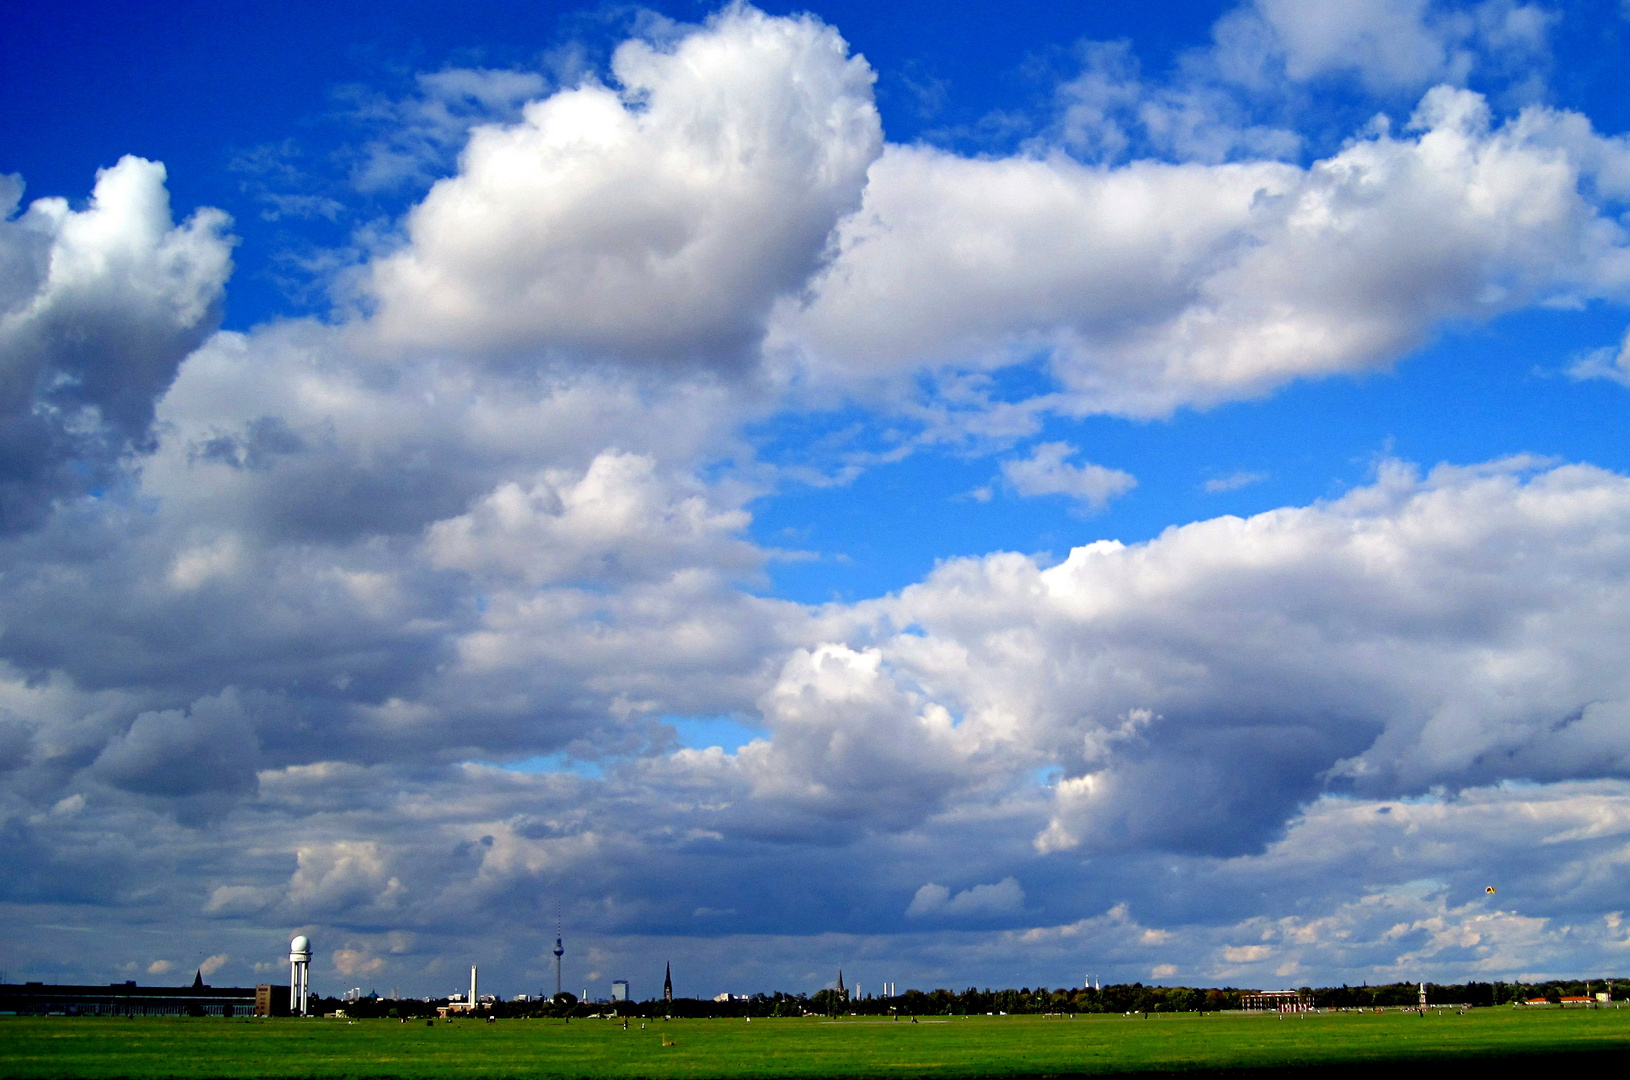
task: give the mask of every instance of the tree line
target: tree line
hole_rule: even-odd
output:
[[[581,1018],[610,1016],[638,1018],[756,1018],[845,1015],[880,1016],[1200,1012],[1238,1010],[1243,995],[1254,991],[1232,987],[1149,986],[1133,983],[1091,988],[952,989],[910,990],[893,997],[871,996],[857,1000],[827,988],[811,994],[761,993],[726,1002],[689,998],[620,1002],[585,1002],[566,992],[552,999],[499,1002],[485,1007],[482,1014],[503,1018]],[[1608,992],[1614,1001],[1630,1000],[1630,979],[1612,979],[1426,984],[1427,1004],[1495,1006],[1537,999],[1551,1001]],[[1318,1008],[1408,1007],[1418,1003],[1419,985],[1401,982],[1374,986],[1300,987],[1301,995]],[[370,997],[352,1003],[322,998],[318,1012],[344,1010],[351,1017],[434,1018],[438,1006],[447,1006],[448,998],[429,1001]]]

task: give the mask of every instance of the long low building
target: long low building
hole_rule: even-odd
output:
[[[1240,994],[1241,1008],[1247,1010],[1279,1011],[1283,1012],[1298,1011],[1306,1011],[1312,1007],[1312,999],[1298,990],[1242,990]]]
[[[0,985],[0,1014],[14,1015],[243,1017],[287,1012],[288,988],[280,986],[245,988],[209,987],[198,980],[190,987],[148,987],[129,982],[104,985],[59,985],[36,982]]]

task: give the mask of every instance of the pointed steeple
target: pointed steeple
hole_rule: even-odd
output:
[[[663,1000],[670,1003],[673,999],[673,992],[671,978],[671,961],[665,965],[665,975],[663,989]]]
[[[840,998],[847,999],[847,994],[844,983],[841,967],[838,969],[837,992]]]
[[[192,985],[193,989],[202,989],[206,987],[202,980],[201,968],[199,969],[195,975],[195,979]]]

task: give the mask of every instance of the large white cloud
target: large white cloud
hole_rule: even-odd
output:
[[[79,675],[147,689],[83,707],[104,718],[88,726],[73,713],[21,727],[15,754],[37,805],[75,796],[243,794],[246,761],[428,761],[460,754],[639,753],[652,717],[671,712],[755,714],[768,736],[732,753],[712,749],[646,759],[628,782],[687,794],[689,826],[731,840],[803,844],[911,832],[943,817],[992,812],[1018,830],[1006,860],[1074,850],[1236,852],[1259,849],[1305,801],[1330,790],[1387,795],[1514,779],[1542,782],[1621,776],[1630,765],[1619,595],[1630,590],[1630,487],[1623,478],[1581,465],[1538,471],[1522,461],[1429,474],[1389,465],[1377,483],[1331,503],[1191,524],[1135,547],[1101,541],[1049,568],[1018,554],[954,561],[894,598],[809,611],[736,593],[714,567],[731,530],[697,545],[695,513],[676,517],[673,550],[648,547],[610,576],[604,564],[549,561],[585,541],[614,555],[627,538],[598,520],[568,535],[573,520],[513,491],[510,521],[490,502],[430,530],[428,549],[403,549],[409,561],[346,571],[344,548],[318,563],[253,555],[223,612],[267,611],[243,630],[197,601],[197,585],[161,562],[136,581],[148,606],[80,639],[125,641]],[[489,527],[504,541],[465,570],[487,583],[485,609],[436,612],[442,592],[413,560],[466,558]],[[170,673],[198,666],[258,687],[254,707],[193,701],[200,685]],[[638,458],[610,457],[581,483],[631,482],[636,499],[661,498]],[[182,625],[208,645],[159,661],[158,642],[133,649],[143,619],[168,641]],[[202,739],[228,756],[207,781],[177,764]],[[12,652],[50,650],[52,638],[11,628]],[[513,526],[544,529],[542,560],[530,560]],[[72,603],[36,584],[24,613]],[[1011,875],[1013,863],[979,868],[974,884]],[[321,665],[301,655],[326,637],[334,646]],[[1049,789],[1028,779],[1046,766],[1063,770]],[[278,688],[292,677],[313,684],[293,695]]]
[[[35,805],[73,794],[63,785],[146,711],[139,742],[157,725],[186,727],[192,703],[236,686],[257,703],[246,762],[258,741],[267,763],[534,756],[574,745],[584,752],[641,747],[652,733],[650,715],[691,708],[729,711],[750,705],[763,683],[756,675],[793,606],[752,597],[737,586],[759,574],[765,556],[742,538],[752,485],[702,483],[696,469],[734,447],[735,400],[717,381],[643,381],[571,371],[551,380],[516,379],[444,359],[386,363],[356,353],[349,330],[296,321],[214,338],[190,357],[159,407],[159,445],[140,461],[139,488],[62,513],[5,546],[7,617],[0,626],[6,656],[36,679],[62,678],[71,686],[125,690],[115,717],[75,740],[72,759],[42,754],[24,774]],[[253,786],[223,780],[218,792],[244,798]],[[184,800],[182,768],[167,791]]]
[[[1542,6],[1495,0],[1467,6],[1451,6],[1427,0],[1352,0],[1315,4],[1286,0],[1255,0],[1221,19],[1215,29],[1217,44],[1215,61],[1225,74],[1259,86],[1272,79],[1275,68],[1297,83],[1338,74],[1355,76],[1372,93],[1412,91],[1436,81],[1463,83],[1478,67],[1499,70],[1546,62],[1548,32],[1558,15]]]
[[[378,303],[377,330],[390,340],[463,349],[534,350],[668,361],[741,359],[759,336],[763,316],[775,295],[799,288],[822,254],[833,222],[857,203],[866,168],[881,148],[880,124],[871,99],[872,73],[835,32],[812,18],[778,19],[734,6],[668,48],[633,40],[618,49],[611,67],[620,90],[589,83],[528,105],[520,124],[478,128],[463,152],[458,176],[439,182],[407,219],[408,246],[370,268],[367,289]]]
[[[170,385],[183,358],[214,330],[231,261],[226,216],[217,210],[201,209],[179,227],[172,223],[163,165],[129,156],[99,173],[89,206],[77,212],[62,198],[40,199],[13,219],[23,189],[18,178],[0,178],[0,532],[34,525],[51,499],[85,485],[86,474],[97,483],[124,452],[147,448],[155,401]]]
[[[1423,479],[1406,466],[1387,465],[1377,483],[1333,502],[1178,527],[1143,545],[1096,542],[1051,568],[1014,554],[949,562],[896,598],[860,605],[851,614],[873,629],[899,628],[877,644],[896,679],[960,717],[956,744],[1014,769],[1052,763],[1062,767],[1052,824],[1037,837],[1038,848],[1243,850],[1278,829],[1294,806],[1322,790],[1423,794],[1434,786],[1624,775],[1630,743],[1620,717],[1630,691],[1623,675],[1624,605],[1630,583],[1630,482],[1589,466],[1559,467],[1525,479],[1518,461],[1475,469],[1439,468]]]
[[[714,507],[701,484],[658,477],[653,458],[608,449],[597,456],[580,476],[550,471],[522,483],[508,482],[478,501],[469,513],[435,523],[426,535],[431,565],[516,577],[532,585],[563,581],[624,581],[661,576],[691,565],[746,572],[756,568],[763,556],[739,538],[750,518],[742,509]]]
[[[1449,319],[1485,319],[1523,304],[1625,294],[1630,270],[1623,229],[1581,190],[1604,174],[1610,198],[1622,170],[1623,146],[1581,130],[1577,116],[1536,109],[1496,126],[1482,97],[1440,87],[1425,96],[1405,136],[1374,132],[1306,169],[1270,162],[1210,166],[1140,162],[1114,168],[1084,166],[1059,156],[975,160],[921,147],[890,147],[870,172],[863,207],[838,227],[836,260],[818,276],[807,300],[782,302],[773,340],[826,377],[850,383],[926,370],[1004,366],[1044,355],[1062,388],[1048,403],[1062,411],[1148,416],[1262,393],[1293,379],[1388,365]]]
[[[720,748],[681,751],[658,774],[692,776],[713,786],[731,802],[718,806],[720,823],[743,835],[808,842],[871,831],[890,832],[910,828],[941,807],[953,791],[966,783],[949,713],[905,689],[883,668],[880,652],[829,645],[794,651],[757,704],[771,735],[725,755]]]

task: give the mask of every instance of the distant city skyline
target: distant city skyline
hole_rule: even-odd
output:
[[[0,840],[0,966],[21,981],[287,983],[293,937],[309,937],[312,990],[442,994],[470,974],[501,995],[663,986],[683,995],[860,988],[1142,984],[1272,987],[1596,975],[1630,936],[1630,440],[1630,9],[1617,0],[1209,0],[1155,5],[591,4],[66,6],[20,0],[0,56]]]

